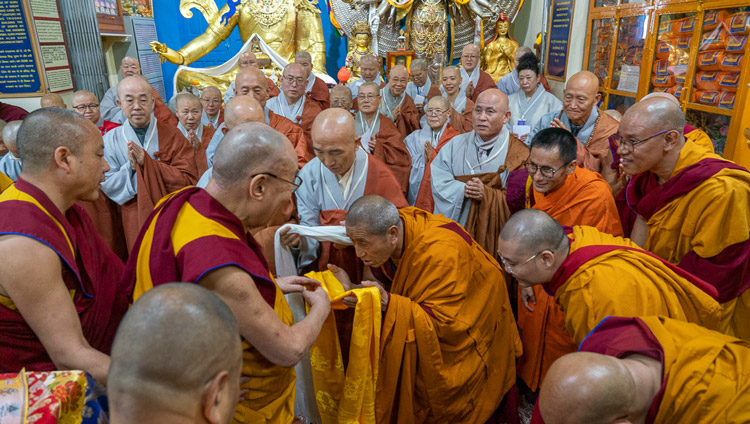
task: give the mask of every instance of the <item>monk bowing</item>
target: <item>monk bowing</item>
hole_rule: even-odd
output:
[[[383,320],[380,337],[381,344],[375,402],[376,422],[381,423],[421,423],[426,422],[483,423],[491,418],[516,423],[518,418],[513,392],[515,388],[515,360],[522,350],[500,267],[494,259],[483,249],[454,221],[411,207],[399,210],[390,202],[381,196],[365,196],[353,203],[346,217],[346,229],[358,256],[367,266],[368,280],[363,285],[377,287],[380,292]],[[350,286],[345,274],[338,272],[345,286]]]
[[[750,346],[741,340],[691,324],[668,318],[656,316],[628,318],[612,316],[603,320],[581,345],[579,352],[567,355],[554,364],[541,390],[539,401],[541,416],[547,424],[579,422],[583,423],[614,422],[644,422],[658,424],[685,423],[703,424],[722,423],[746,423],[750,421]]]
[[[526,169],[515,171],[525,177],[525,206],[544,211],[562,225],[567,226],[583,225],[593,227],[601,232],[617,236],[623,236],[618,213],[610,187],[601,176],[584,168],[576,167],[576,140],[569,131],[558,128],[548,128],[537,133],[531,142],[531,147]],[[519,300],[518,311],[518,322],[525,351],[518,364],[518,374],[532,391],[536,391],[550,365],[559,357],[576,350],[577,345],[564,326],[563,312],[541,286],[532,286],[536,302],[533,307],[526,308]]]
[[[409,190],[407,198],[409,204],[429,212],[433,212],[434,204],[432,194],[430,165],[440,150],[454,137],[460,133],[451,126],[448,119],[450,115],[450,103],[444,98],[438,95],[431,98],[428,102],[425,114],[428,126],[413,132],[404,140],[410,154],[412,162],[409,184]]]
[[[322,111],[330,107],[328,87],[324,81],[316,76],[313,72],[312,58],[309,52],[303,51],[298,51],[295,55],[294,62],[302,66],[304,69],[307,76],[307,80],[305,90],[305,96],[311,101],[316,102]]]
[[[241,387],[248,392],[237,406],[234,422],[244,422],[292,423],[296,373],[292,367],[301,359],[316,338],[330,310],[329,296],[312,280],[301,277],[273,278],[260,248],[247,229],[263,226],[287,203],[300,183],[297,173],[296,155],[290,143],[280,133],[261,123],[244,123],[237,126],[227,134],[217,150],[214,165],[214,176],[206,188],[188,187],[165,198],[148,218],[127,265],[123,279],[132,285],[134,301],[154,286],[176,281],[199,284],[217,294],[232,310],[243,338],[243,375],[250,378]],[[291,311],[283,296],[290,292],[300,292],[310,306],[309,315],[294,325]]]
[[[724,321],[730,323],[735,336],[750,340],[750,266],[750,173],[744,168],[715,154],[693,142],[687,143],[683,135],[685,118],[680,108],[673,102],[664,99],[652,98],[637,103],[624,114],[621,126],[619,154],[621,168],[626,173],[634,176],[627,187],[626,196],[628,204],[638,216],[631,234],[631,239],[649,251],[710,283],[718,290],[718,299],[724,310]]]
[[[206,150],[216,130],[214,126],[203,124],[201,120],[202,108],[202,100],[190,93],[180,93],[175,96],[176,104],[176,112],[179,122],[177,127],[194,149],[196,166],[198,175],[202,175],[208,168],[206,156]]]
[[[405,66],[401,65],[396,65],[391,68],[387,85],[379,90],[381,99],[379,107],[379,112],[384,116],[392,120],[401,133],[402,137],[406,137],[414,131],[420,128],[419,120],[420,116],[418,111],[411,96],[405,92],[409,76],[408,72]]]
[[[89,373],[99,382],[106,384],[110,360],[108,354],[118,325],[128,306],[126,290],[119,282],[124,266],[98,235],[86,213],[76,202],[95,200],[100,194],[100,185],[109,166],[103,158],[103,146],[100,132],[91,122],[76,113],[55,108],[34,111],[26,117],[18,133],[18,148],[24,160],[23,170],[17,182],[0,195],[0,276],[0,373],[18,373],[24,368],[28,371],[43,371],[80,369]]]
[[[122,217],[128,248],[132,247],[138,232],[156,203],[165,195],[196,182],[198,177],[194,158],[195,154],[192,146],[174,125],[158,120],[152,113],[154,105],[151,88],[142,76],[134,76],[123,79],[118,86],[118,102],[128,120],[121,126],[107,133],[104,138],[104,149],[105,159],[111,165],[101,189],[109,198],[122,206]]]
[[[432,191],[435,204],[434,213],[441,214],[461,224],[477,242],[493,255],[496,250],[497,235],[510,214],[505,197],[505,189],[508,176],[511,171],[521,168],[528,155],[528,147],[522,142],[512,135],[506,125],[510,117],[507,96],[496,89],[490,89],[480,94],[473,111],[473,122],[474,130],[454,137],[438,154],[431,164]]]
[[[579,344],[600,320],[610,315],[629,316],[662,315],[698,324],[710,329],[725,331],[727,327],[720,322],[721,308],[714,298],[717,291],[706,282],[641,249],[629,240],[603,233],[592,227],[578,226],[564,228],[544,212],[527,208],[514,214],[502,230],[498,243],[498,253],[506,271],[517,279],[522,287],[521,298],[526,306],[534,301],[532,286],[544,284],[545,290],[552,295],[564,314],[565,328]]]

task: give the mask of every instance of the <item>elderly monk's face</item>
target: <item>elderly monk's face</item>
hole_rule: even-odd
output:
[[[334,90],[330,92],[329,100],[332,107],[344,109],[348,111],[352,109],[352,101],[351,92],[344,90]]]
[[[210,118],[214,118],[221,110],[223,100],[220,91],[212,89],[206,89],[203,93],[200,99],[201,104],[203,109]]]
[[[300,99],[305,92],[307,81],[307,77],[304,70],[301,66],[289,66],[284,72],[282,79],[281,89],[289,101],[295,102]]]
[[[310,78],[309,77],[312,72],[313,68],[313,66],[310,60],[306,58],[302,57],[298,58],[295,58],[295,63],[296,63],[302,66],[305,71],[306,77]]]
[[[133,127],[145,127],[150,121],[150,117],[153,110],[154,104],[151,87],[144,81],[137,79],[132,79],[122,83],[119,87],[119,96],[118,103]]]
[[[385,235],[372,234],[367,226],[347,226],[346,229],[347,236],[351,239],[358,258],[361,259],[365,266],[372,267],[379,267],[385,264],[389,259],[393,253],[397,243],[397,231],[396,227],[392,227]]]
[[[507,102],[503,101],[499,96],[493,95],[483,95],[478,98],[473,110],[473,123],[476,134],[486,141],[498,135],[510,118]]]
[[[251,67],[257,68],[258,66],[258,62],[256,57],[255,54],[251,53],[247,53],[242,55],[239,60],[239,66],[241,69]]]
[[[177,117],[184,127],[189,130],[196,130],[201,124],[201,118],[202,112],[200,102],[191,100],[183,100],[178,103],[176,113]]]
[[[235,83],[235,95],[250,95],[258,101],[264,107],[269,96],[269,89],[265,78],[255,73],[247,74],[238,74]]]
[[[504,240],[500,237],[498,237],[497,253],[500,257],[500,261],[505,271],[514,276],[523,287],[546,283],[550,281],[554,275],[554,271],[550,272],[550,268],[545,263],[542,257],[542,252],[536,252],[533,247],[525,248],[520,246],[517,240]]]
[[[574,172],[576,164],[575,161],[567,164],[560,159],[559,148],[555,147],[550,149],[546,149],[539,147],[533,147],[530,152],[529,161],[530,168],[536,170],[532,177],[532,183],[535,190],[543,194],[551,193],[561,188],[565,183],[568,176]],[[531,175],[531,169],[528,173]],[[552,175],[552,177],[545,176]]]
[[[381,99],[379,92],[375,87],[368,87],[360,87],[358,94],[358,104],[359,108],[363,113],[368,114],[376,113],[378,109]]]
[[[563,108],[568,119],[573,123],[577,125],[583,125],[600,99],[596,86],[591,84],[587,84],[585,79],[577,78],[568,82],[564,91],[563,102]]]
[[[103,141],[100,131],[93,125],[88,125],[82,129],[85,135],[79,152],[74,152],[73,155],[76,160],[70,162],[72,174],[76,176],[76,200],[93,201],[97,200],[100,192],[101,184],[105,179],[105,172],[109,171],[110,167],[104,158]]]
[[[375,79],[378,73],[378,61],[362,61],[360,65],[360,72],[364,80],[368,82],[374,82]]]
[[[420,87],[424,86],[426,82],[427,76],[427,69],[423,68],[411,68],[411,81],[416,85]]]
[[[429,101],[425,109],[426,119],[429,126],[435,131],[439,131],[450,117],[451,107],[444,107],[443,102],[435,100]]]
[[[449,96],[451,96],[455,94],[459,91],[462,80],[462,78],[459,71],[454,69],[449,69],[444,71],[442,76],[441,83],[443,87],[446,91]]]
[[[138,61],[134,58],[126,57],[128,58],[123,59],[119,69],[121,74],[124,78],[129,77],[134,75],[138,75],[142,72]]]
[[[479,59],[479,48],[474,45],[468,45],[463,48],[461,59],[461,65],[469,75],[476,67],[478,63]]]
[[[359,144],[356,138],[356,134],[348,134],[343,129],[328,132],[314,133],[313,142],[313,150],[317,158],[334,174],[338,176],[342,176],[351,169],[355,161],[357,151]]]
[[[408,73],[405,67],[399,66],[395,67],[391,70],[389,84],[390,90],[393,97],[397,97],[401,95],[405,90],[408,80]]]
[[[100,116],[100,106],[96,97],[93,94],[83,93],[81,94],[76,94],[73,96],[72,103],[73,110],[77,113],[83,116],[95,125],[99,122]]]
[[[620,156],[620,164],[624,172],[629,175],[636,175],[652,169],[663,159],[667,133],[651,137],[662,130],[649,122],[649,118],[640,113],[630,113],[623,117],[618,130],[620,142],[617,152]],[[641,140],[647,140],[641,143],[637,142]]]

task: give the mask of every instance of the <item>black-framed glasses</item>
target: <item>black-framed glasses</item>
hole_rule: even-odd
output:
[[[90,104],[73,106],[73,110],[74,109],[80,112],[81,112],[87,109],[92,110],[99,108],[100,105],[97,103],[92,103]]]
[[[425,110],[425,114],[429,116],[438,116],[448,111],[449,109],[444,110],[436,109],[427,109],[429,110]]]
[[[567,166],[568,166],[568,163],[556,169],[546,166],[539,167],[538,165],[530,161],[526,161],[526,168],[530,176],[533,176],[538,171],[542,173],[540,174],[546,178],[554,178],[555,174]]]
[[[296,78],[292,76],[283,76],[284,79],[290,84],[294,84],[301,85],[305,83],[307,79],[301,77],[297,78]]]
[[[660,135],[667,133],[674,130],[663,130],[656,133],[648,137],[641,140],[624,140],[618,132],[612,135],[613,139],[617,145],[629,147],[631,149],[632,149],[639,145],[644,143],[649,140]]]
[[[295,175],[294,181],[290,181],[286,179],[280,177],[272,173],[266,172],[262,172],[250,176],[253,178],[259,175],[266,175],[292,185],[293,187],[293,192],[297,191],[301,185],[303,181],[299,175]]]

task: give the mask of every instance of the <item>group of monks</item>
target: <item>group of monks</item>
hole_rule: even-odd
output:
[[[100,100],[88,90],[74,92],[71,112],[58,95],[44,96],[41,109],[2,124],[2,142],[7,149],[0,166],[0,373],[81,369],[106,386],[113,423],[189,422],[244,423],[339,422],[416,423],[429,422],[520,423],[519,404],[533,405],[532,423],[750,423],[750,173],[715,153],[708,135],[686,124],[679,102],[669,94],[650,94],[616,118],[599,109],[598,78],[586,70],[569,77],[561,101],[547,91],[534,54],[522,47],[516,55],[516,70],[496,83],[478,67],[479,48],[464,47],[460,67],[444,68],[439,86],[428,79],[425,61],[390,68],[386,84],[375,56],[362,58],[362,80],[330,89],[312,73],[311,55],[301,51],[283,71],[278,86],[261,71],[254,53],[243,53],[236,78],[224,96],[216,87],[204,87],[200,97],[183,91],[166,104],[141,75],[137,59],[122,60],[122,80]],[[315,384],[323,376],[331,390],[313,393],[315,408],[302,406],[311,366]],[[292,271],[283,263],[279,251],[290,254]],[[293,311],[294,295],[307,306]]]

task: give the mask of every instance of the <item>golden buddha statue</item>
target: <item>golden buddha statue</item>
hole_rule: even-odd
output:
[[[357,80],[361,78],[360,69],[360,62],[362,57],[374,54],[371,48],[372,37],[369,25],[366,21],[359,21],[355,23],[352,31],[354,36],[352,49],[347,54],[345,64],[346,68],[350,71],[350,75],[349,82]]]
[[[514,55],[519,46],[517,42],[510,38],[508,34],[510,24],[506,14],[501,12],[496,25],[496,36],[490,43],[486,45],[482,54],[482,69],[486,71],[496,82],[505,75],[513,71],[514,67]]]
[[[205,32],[176,51],[157,41],[150,43],[153,51],[159,53],[163,59],[178,65],[187,65],[199,59],[214,49],[229,36],[235,26],[239,27],[241,39],[245,42],[255,33],[259,34],[263,41],[288,62],[293,62],[294,55],[301,50],[311,54],[314,72],[325,73],[325,43],[317,1],[301,0],[228,0],[226,5],[219,11],[214,0],[180,0],[180,11],[185,18],[191,18],[193,14],[191,9],[195,8],[201,11],[209,25]]]

